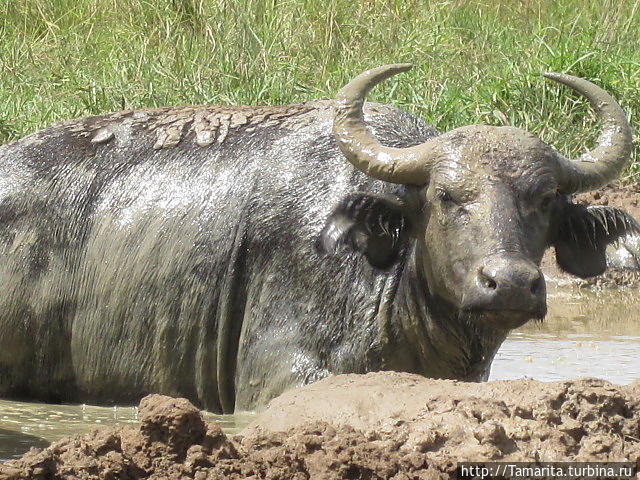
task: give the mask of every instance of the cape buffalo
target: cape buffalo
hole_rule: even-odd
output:
[[[538,266],[545,249],[553,245],[560,267],[581,277],[604,271],[608,249],[615,248],[629,264],[638,262],[638,223],[616,208],[574,206],[568,195],[598,187],[615,178],[629,159],[632,133],[622,110],[606,92],[585,80],[561,74],[546,75],[587,97],[599,115],[603,129],[595,148],[575,160],[566,159],[535,136],[517,128],[471,125],[440,134],[411,114],[384,105],[363,104],[366,92],[379,81],[410,67],[404,64],[376,68],[359,75],[340,91],[336,100],[275,107],[187,107],[132,111],[85,118],[58,124],[0,148],[0,395],[52,401],[133,403],[149,392],[183,396],[214,412],[255,408],[286,389],[337,373],[394,369],[433,377],[486,380],[492,357],[510,329],[546,315],[545,282]]]

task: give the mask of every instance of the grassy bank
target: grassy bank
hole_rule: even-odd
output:
[[[414,0],[328,0],[324,2],[301,0],[0,0],[0,142],[8,142],[57,120],[123,109],[179,104],[210,103],[279,104],[332,96],[348,78],[366,68],[388,62],[410,61],[417,65],[411,72],[392,79],[376,90],[371,98],[405,107],[443,130],[469,123],[513,124],[535,132],[570,156],[592,142],[597,127],[583,102],[539,75],[546,70],[566,72],[589,78],[615,95],[636,125],[640,116],[640,0],[605,0],[584,6],[583,0],[420,1]],[[636,150],[631,175],[640,176],[640,158]]]

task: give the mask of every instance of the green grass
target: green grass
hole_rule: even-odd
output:
[[[542,71],[559,71],[582,76],[601,85],[618,99],[635,125],[640,117],[640,0],[603,0],[585,5],[583,0],[501,0],[495,1],[341,0],[107,0],[0,0],[0,143],[13,140],[58,120],[117,110],[180,104],[281,104],[331,97],[349,78],[367,68],[385,63],[410,61],[417,66],[411,71],[390,80],[375,90],[371,98],[408,109],[443,130],[470,123],[511,124],[533,131],[567,155],[576,155],[593,141],[598,127],[585,103],[567,90],[541,78]],[[629,176],[640,177],[640,158],[636,150]]]

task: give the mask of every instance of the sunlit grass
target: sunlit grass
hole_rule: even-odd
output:
[[[340,86],[361,70],[384,63],[409,61],[417,65],[412,71],[392,79],[375,90],[371,98],[408,109],[443,130],[470,123],[513,124],[533,131],[570,156],[576,154],[593,141],[597,127],[587,106],[569,91],[541,78],[544,71],[565,72],[585,77],[614,94],[635,124],[640,114],[640,28],[640,0],[591,2],[587,4],[580,0],[425,1],[409,0],[328,0],[324,2],[305,0],[6,0],[0,3],[0,143],[12,140],[59,120],[110,111],[168,105],[210,103],[239,104],[280,104],[332,97]],[[640,172],[638,153],[634,151],[634,165],[628,174]]]

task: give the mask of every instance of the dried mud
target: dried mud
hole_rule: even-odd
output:
[[[155,479],[166,478],[219,479],[454,479],[457,462],[465,460],[476,461],[500,460],[511,461],[630,461],[640,468],[640,382],[621,387],[596,379],[546,383],[532,380],[498,381],[480,384],[428,379],[412,374],[381,372],[362,375],[338,375],[288,392],[279,397],[241,435],[225,436],[218,424],[204,421],[199,411],[186,400],[154,395],[146,397],[140,404],[141,427],[127,426],[108,428],[57,442],[42,451],[34,449],[20,459],[0,465],[0,479]]]
[[[640,183],[628,184],[623,184],[616,182],[594,191],[580,194],[574,196],[574,203],[597,205],[609,206],[623,209],[640,221]]]

